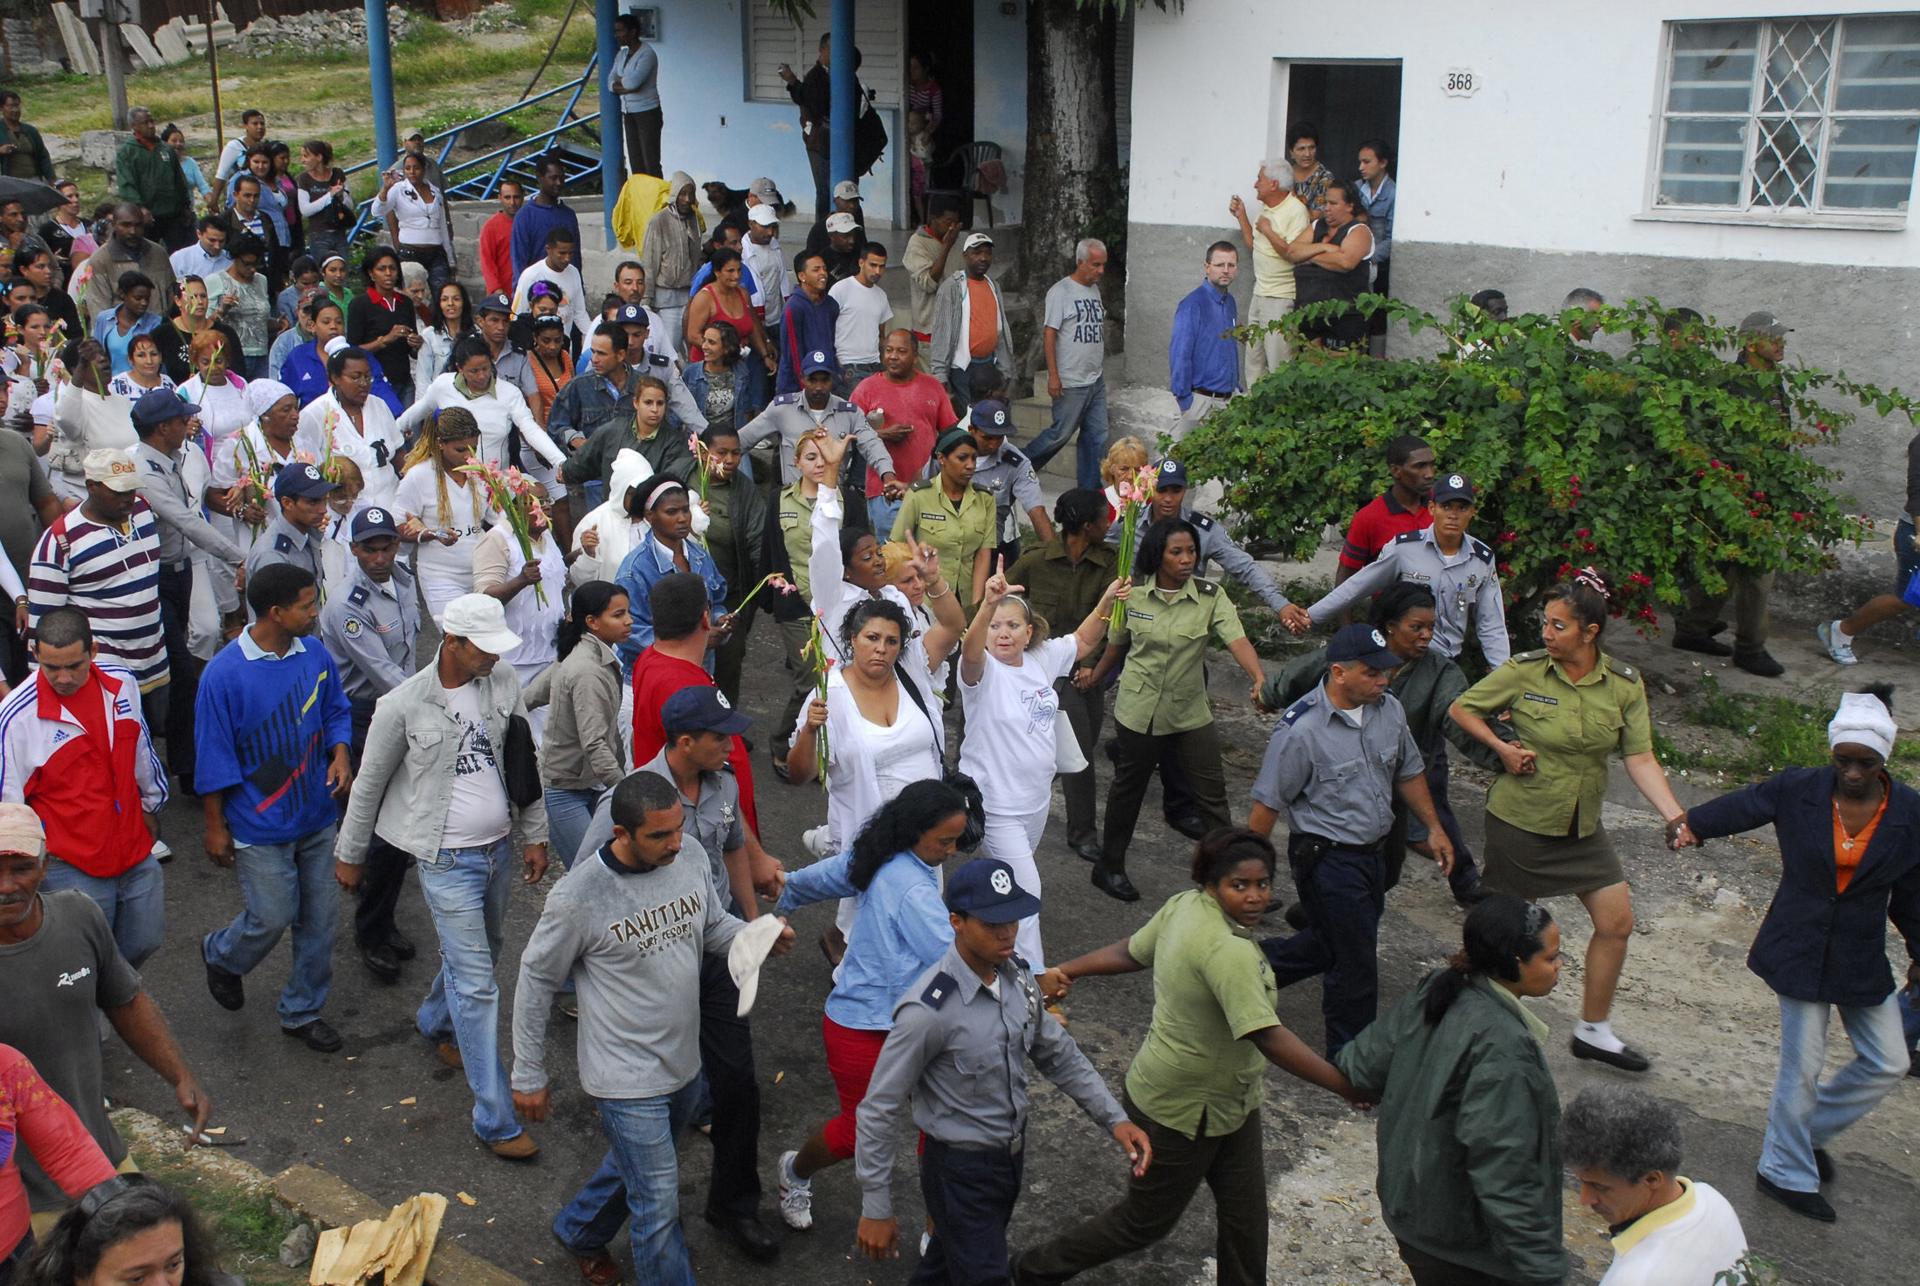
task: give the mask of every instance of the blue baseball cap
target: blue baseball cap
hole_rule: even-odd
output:
[[[312,464],[290,464],[281,468],[274,482],[274,494],[276,498],[324,498],[341,485],[327,478],[317,466]]]
[[[650,329],[650,319],[646,309],[641,305],[631,303],[620,306],[612,320],[624,325],[632,324]]]
[[[1474,486],[1464,475],[1456,472],[1439,477],[1435,482],[1430,493],[1430,502],[1436,504],[1452,500],[1461,500],[1474,501],[1476,494]]]
[[[711,731],[733,736],[745,733],[751,726],[751,717],[733,708],[717,687],[696,685],[683,688],[672,694],[661,706],[662,728],[669,738],[692,732]]]
[[[1010,432],[1011,420],[1007,406],[1001,400],[988,398],[974,404],[968,417],[971,429],[985,436],[1004,437]]]
[[[828,353],[823,350],[813,350],[807,354],[803,360],[802,367],[803,377],[819,372],[833,372],[835,363]]]
[[[147,427],[172,419],[190,417],[199,414],[200,407],[187,401],[171,389],[157,389],[144,394],[134,405],[131,412],[132,421],[138,426]]]
[[[997,859],[980,857],[966,863],[948,876],[944,898],[947,909],[992,924],[1003,924],[1040,914],[1042,904],[1040,898],[1020,888],[1009,865]]]
[[[1187,470],[1183,464],[1173,459],[1165,459],[1158,467],[1155,482],[1155,489],[1185,488],[1189,485]]]
[[[369,506],[358,511],[351,519],[349,533],[351,542],[356,543],[382,536],[397,537],[398,533],[396,522],[391,511],[375,506]]]
[[[495,312],[510,315],[513,311],[511,298],[503,292],[494,292],[483,297],[475,309],[477,313]]]
[[[1354,623],[1341,628],[1328,645],[1327,658],[1330,664],[1361,664],[1377,670],[1393,670],[1404,664],[1404,659],[1389,649],[1384,636],[1376,627],[1362,623]]]

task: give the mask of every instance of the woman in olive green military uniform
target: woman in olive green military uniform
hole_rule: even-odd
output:
[[[1096,688],[1125,660],[1114,711],[1117,751],[1100,856],[1091,875],[1095,886],[1120,901],[1136,901],[1140,896],[1123,869],[1147,783],[1166,752],[1171,754],[1188,776],[1196,807],[1209,831],[1230,824],[1220,746],[1207,691],[1205,664],[1209,640],[1225,646],[1250,680],[1250,697],[1255,701],[1266,676],[1228,596],[1216,583],[1197,578],[1199,532],[1185,519],[1171,518],[1153,522],[1142,537],[1132,573],[1141,588],[1130,598],[1123,628],[1112,636],[1089,682]]]
[[[812,514],[821,487],[837,483],[837,462],[829,460],[821,445],[828,439],[825,431],[817,428],[803,435],[795,445],[794,461],[798,474],[795,482],[778,492],[776,512],[783,558],[776,554],[775,566],[798,589],[797,603],[812,603],[808,564],[812,549]],[[792,683],[792,691],[783,717],[777,722],[772,753],[776,774],[786,779],[787,734],[794,726],[805,703],[815,690],[816,680],[813,667],[803,656],[810,635],[807,614],[782,612],[775,608]]]
[[[1672,827],[1684,814],[1654,753],[1644,684],[1632,668],[1600,651],[1599,641],[1607,616],[1606,585],[1598,573],[1588,568],[1547,594],[1542,650],[1517,655],[1462,695],[1449,710],[1455,723],[1498,754],[1505,770],[1487,794],[1484,888],[1528,899],[1577,895],[1594,923],[1584,970],[1583,1016],[1570,1043],[1573,1054],[1631,1071],[1646,1071],[1648,1060],[1613,1034],[1608,1017],[1634,923],[1628,882],[1601,821],[1609,757],[1617,749],[1636,788]],[[1500,740],[1486,720],[1508,712],[1515,741]]]
[[[961,595],[960,607],[965,617],[970,619],[980,599],[989,571],[989,556],[996,544],[996,509],[992,493],[971,483],[977,448],[969,429],[957,427],[947,430],[936,443],[937,476],[914,484],[909,490],[889,536],[893,540],[932,547],[938,554],[941,567],[951,569],[953,587]]]

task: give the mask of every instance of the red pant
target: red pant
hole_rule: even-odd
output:
[[[840,1160],[852,1159],[856,1151],[857,1110],[866,1093],[878,1058],[888,1032],[848,1028],[823,1015],[822,1029],[828,1070],[833,1080],[841,1106],[841,1112],[823,1125],[823,1136],[833,1156]]]

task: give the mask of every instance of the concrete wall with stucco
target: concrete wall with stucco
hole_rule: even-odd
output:
[[[1664,21],[1808,14],[1822,6],[1745,0],[1694,0],[1684,9],[1634,0],[1599,7],[1484,0],[1465,8],[1404,0],[1375,0],[1359,24],[1312,22],[1306,6],[1273,0],[1190,0],[1178,14],[1140,9],[1132,86],[1133,151],[1129,209],[1128,376],[1139,382],[1164,383],[1172,308],[1200,279],[1201,252],[1215,238],[1238,239],[1225,207],[1236,192],[1252,205],[1252,182],[1262,156],[1282,151],[1289,61],[1400,60],[1403,90],[1392,284],[1394,294],[1429,309],[1488,285],[1505,290],[1515,311],[1556,309],[1568,288],[1585,284],[1612,298],[1649,295],[1733,322],[1755,308],[1775,309],[1794,329],[1789,353],[1866,381],[1916,384],[1915,286],[1920,283],[1920,231],[1678,222],[1649,216],[1648,179],[1656,135]],[[1913,427],[1866,421],[1834,455],[1866,512],[1892,516],[1904,503],[1905,447]],[[1482,88],[1465,99],[1442,93],[1443,76],[1452,68],[1472,68]],[[1914,5],[1856,0],[1832,13],[1903,12]],[[1242,316],[1252,276],[1243,252]],[[1337,173],[1351,171],[1350,158],[1327,157]]]

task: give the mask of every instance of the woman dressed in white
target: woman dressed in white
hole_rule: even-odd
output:
[[[343,336],[336,336],[326,344],[329,388],[299,411],[297,447],[316,461],[325,458],[328,433],[331,425],[332,454],[349,457],[358,467],[365,485],[360,500],[367,505],[394,509],[404,438],[385,400],[373,394],[374,359],[361,350],[353,348]]]
[[[208,506],[222,517],[217,523],[242,546],[249,549],[279,508],[271,493],[272,479],[283,465],[296,462],[298,455],[295,440],[300,408],[294,391],[278,381],[264,379],[248,384],[247,397],[256,410],[255,419],[212,450],[210,483],[206,496]],[[234,490],[256,469],[264,472],[265,496],[248,497]]]
[[[83,461],[90,451],[105,448],[131,449],[139,441],[131,421],[131,405],[126,398],[107,391],[111,377],[110,362],[102,344],[89,338],[78,345],[70,384],[55,391],[52,414],[54,431],[46,462],[50,484],[63,498],[80,502],[88,499],[83,473]]]
[[[980,786],[986,811],[983,844],[987,854],[1009,864],[1020,887],[1037,895],[1041,882],[1034,855],[1049,816],[1057,756],[1055,726],[1060,706],[1053,684],[1102,646],[1114,601],[1127,597],[1131,581],[1116,579],[1073,635],[1047,640],[1047,624],[1018,593],[1025,587],[1007,585],[1003,561],[986,582],[982,602],[962,641],[959,668],[966,732],[960,753],[960,768]],[[1042,969],[1042,944],[1037,915],[1020,921],[1016,948],[1033,968]]]
[[[566,456],[535,419],[518,386],[498,380],[487,340],[478,335],[467,335],[453,349],[454,369],[436,377],[428,387],[416,391],[414,402],[397,421],[401,434],[412,436],[422,422],[436,412],[449,407],[461,407],[471,414],[479,428],[478,458],[503,468],[518,467],[542,483],[556,501],[566,493],[557,473]],[[521,463],[529,449],[538,460]]]
[[[401,540],[417,544],[417,574],[429,614],[438,625],[448,602],[473,590],[473,554],[487,528],[500,517],[483,485],[459,470],[474,458],[478,435],[473,416],[462,407],[450,407],[427,418],[411,452],[392,506],[402,517]]]
[[[472,560],[472,592],[490,595],[503,603],[507,627],[521,639],[520,646],[500,658],[513,667],[524,689],[557,659],[557,634],[563,615],[567,566],[564,556],[552,538],[546,513],[537,512],[530,524],[533,546],[530,560],[523,552],[518,538],[507,521],[498,522],[482,536],[475,547]],[[543,737],[547,713],[545,706],[528,711],[528,724],[536,743]]]
[[[575,588],[596,580],[613,581],[627,554],[643,540],[649,529],[641,510],[646,484],[653,475],[652,465],[637,451],[624,448],[614,457],[607,500],[587,513],[574,528],[572,542],[575,558],[569,570],[569,581]]]

